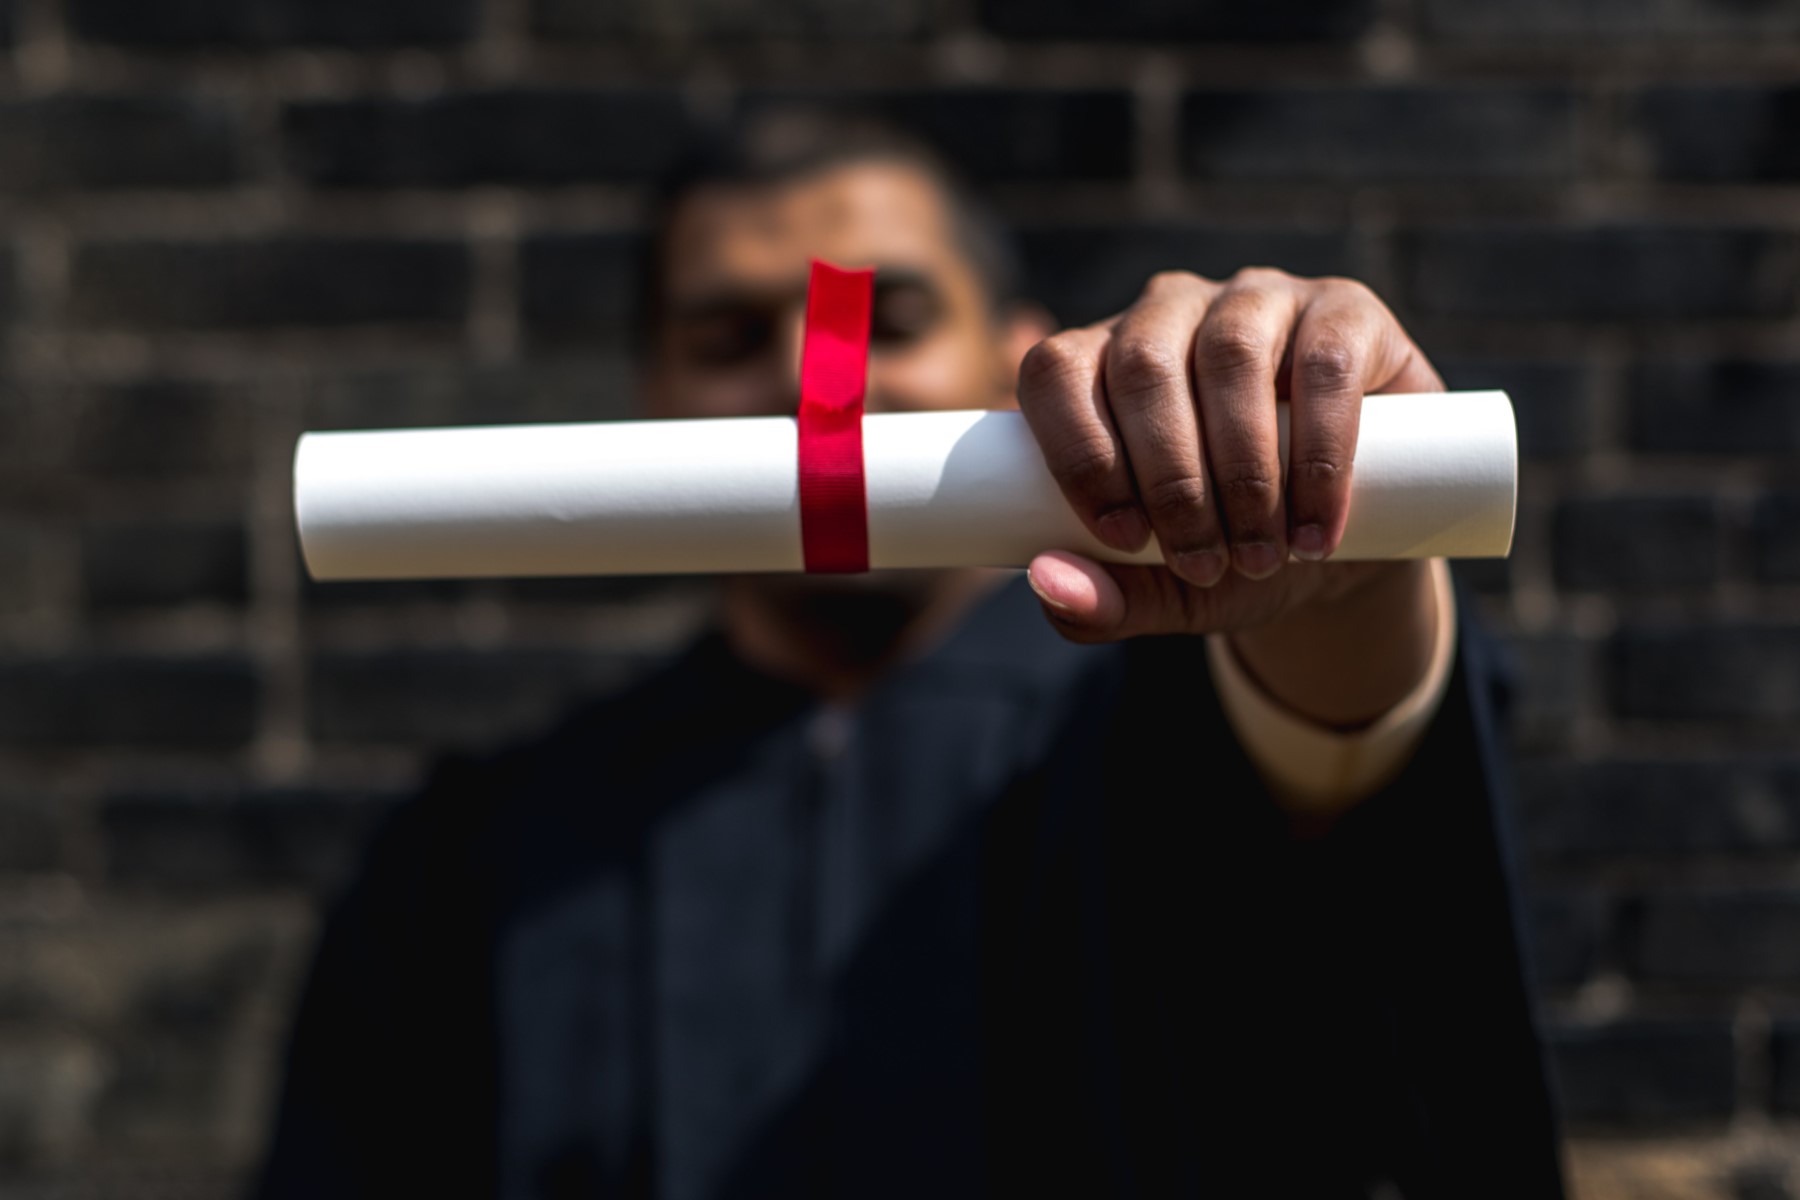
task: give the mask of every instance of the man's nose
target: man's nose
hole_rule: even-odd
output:
[[[805,313],[803,305],[782,318],[776,339],[775,356],[779,365],[778,376],[787,411],[797,410],[803,371],[805,332]],[[871,361],[865,361],[865,407],[872,411],[878,410],[872,356]]]

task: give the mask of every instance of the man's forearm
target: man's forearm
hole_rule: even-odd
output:
[[[1231,648],[1248,673],[1270,695],[1298,715],[1327,726],[1349,730],[1381,718],[1419,685],[1431,663],[1439,613],[1429,560],[1372,566],[1369,576],[1337,601],[1310,605],[1276,621],[1230,635]]]

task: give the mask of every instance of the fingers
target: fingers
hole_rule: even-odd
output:
[[[1296,558],[1320,561],[1337,547],[1348,513],[1352,468],[1364,395],[1381,390],[1404,376],[1417,376],[1422,391],[1441,386],[1421,355],[1417,354],[1389,311],[1366,287],[1353,281],[1332,279],[1315,282],[1294,334],[1289,361],[1290,428],[1286,491],[1289,544]]]
[[[1068,640],[1086,644],[1174,632],[1192,633],[1225,632],[1257,623],[1283,597],[1318,588],[1322,568],[1304,568],[1313,574],[1299,581],[1300,567],[1276,579],[1258,582],[1230,576],[1211,588],[1191,586],[1161,566],[1101,563],[1067,551],[1051,551],[1037,555],[1029,565],[1027,578],[1056,630]]]
[[[1219,285],[1182,272],[1156,276],[1141,299],[1114,326],[1105,350],[1104,377],[1106,400],[1125,450],[1138,496],[1169,567],[1188,581],[1204,586],[1214,585],[1227,569],[1226,546],[1217,508],[1209,496],[1198,410],[1189,364],[1194,336]]]
[[[1202,433],[1235,569],[1250,579],[1264,579],[1279,570],[1288,552],[1276,407],[1276,379],[1304,298],[1296,280],[1275,272],[1240,272],[1212,302],[1197,333],[1193,351],[1195,374],[1201,397]]]
[[[1365,286],[1342,279],[1306,280],[1269,270],[1245,270],[1223,285],[1181,271],[1157,276],[1126,313],[1097,325],[1060,333],[1035,346],[1020,368],[1019,402],[1061,490],[1089,530],[1110,547],[1133,552],[1154,532],[1170,570],[1102,565],[1068,554],[1040,555],[1031,568],[1032,581],[1061,632],[1077,640],[1097,640],[1253,621],[1294,598],[1274,580],[1291,553],[1307,561],[1328,557],[1342,540],[1363,395],[1381,391],[1436,391],[1444,385],[1386,307]],[[1288,466],[1283,469],[1277,394],[1290,398]]]
[[[1020,364],[1019,402],[1051,472],[1076,513],[1101,542],[1121,551],[1135,551],[1144,545],[1152,530],[1140,507],[1127,456],[1109,411],[1104,390],[1102,363],[1109,332],[1105,324],[1063,331],[1035,345]]]
[[[1345,288],[1319,292],[1305,310],[1296,333],[1291,359],[1288,489],[1290,543],[1295,556],[1312,562],[1322,559],[1337,545],[1347,513],[1352,459],[1356,446],[1362,398],[1373,376],[1396,365],[1377,366],[1387,339],[1377,318],[1386,312],[1377,305],[1372,312],[1366,300]]]

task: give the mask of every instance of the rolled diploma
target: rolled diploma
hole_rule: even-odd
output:
[[[317,580],[766,572],[803,570],[794,418],[664,420],[304,434],[295,456],[295,501],[302,555]],[[1109,561],[1159,562],[1155,544],[1132,556],[1110,550],[1089,534],[1058,489],[1022,416],[1013,410],[869,414],[864,435],[871,567],[1023,566],[1044,549],[1068,549]],[[1512,408],[1505,392],[1369,396],[1363,402],[1346,528],[1335,560],[1505,556],[1510,547],[1515,512],[1517,451]],[[1286,462],[1286,404],[1282,404],[1282,460]]]

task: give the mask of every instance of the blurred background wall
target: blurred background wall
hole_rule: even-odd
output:
[[[704,606],[692,585],[584,582],[310,587],[296,562],[289,495],[292,440],[307,428],[614,417],[631,410],[623,320],[645,183],[696,118],[779,96],[850,93],[936,135],[1024,231],[1037,293],[1070,322],[1113,310],[1157,267],[1224,273],[1246,263],[1363,277],[1394,304],[1454,386],[1511,388],[1527,456],[1515,558],[1466,568],[1521,665],[1515,728],[1529,910],[1577,1176],[1587,1197],[1800,1197],[1800,409],[1800,3],[1784,0],[187,0],[0,0],[0,1197],[229,1195],[260,1146],[285,1020],[322,900],[343,878],[373,817],[412,782],[433,746],[487,744],[532,727],[575,690],[612,685],[679,641]]]

